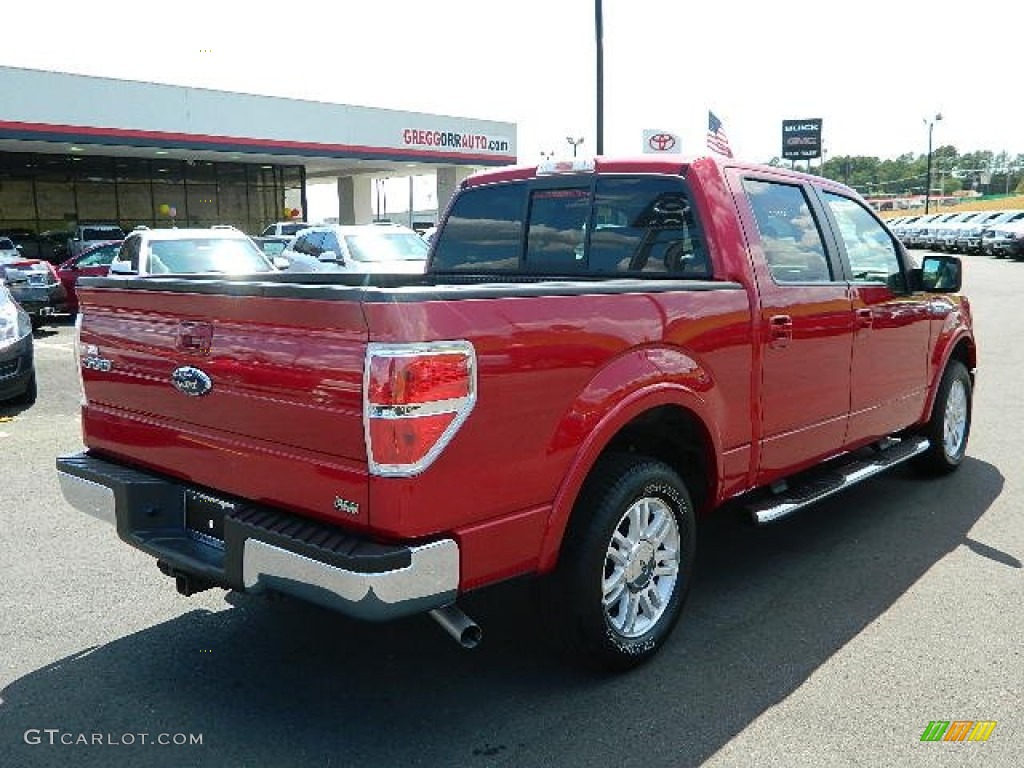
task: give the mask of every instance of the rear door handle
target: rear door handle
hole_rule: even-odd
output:
[[[870,329],[873,324],[873,311],[869,308],[861,308],[856,310],[856,325],[858,330],[863,329]]]

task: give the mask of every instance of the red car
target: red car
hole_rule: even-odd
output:
[[[118,240],[101,243],[90,247],[78,255],[63,262],[57,269],[57,274],[67,293],[67,311],[73,314],[78,312],[78,300],[76,292],[76,285],[79,277],[104,276],[108,274],[110,265],[117,254],[123,241]]]

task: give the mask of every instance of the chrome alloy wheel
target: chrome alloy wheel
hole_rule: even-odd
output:
[[[968,407],[966,390],[962,381],[953,379],[946,401],[943,423],[943,445],[946,455],[951,458],[958,456],[962,449],[967,427]]]
[[[638,638],[656,626],[665,611],[674,592],[679,571],[680,532],[674,513],[666,502],[656,497],[644,497],[633,503],[619,521],[606,551],[602,587],[604,613],[608,625],[623,638]]]

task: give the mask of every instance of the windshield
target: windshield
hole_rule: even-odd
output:
[[[357,261],[370,262],[378,262],[416,260],[426,260],[429,249],[428,244],[416,233],[397,233],[375,232],[363,234],[345,236],[345,242],[352,257]]]
[[[177,240],[153,241],[150,245],[149,272],[153,274],[209,272],[240,274],[273,271],[272,267],[257,246],[246,238],[190,238]]]

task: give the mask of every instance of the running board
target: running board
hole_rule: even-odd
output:
[[[883,442],[883,447],[870,457],[855,460],[830,470],[806,482],[791,487],[779,494],[747,506],[755,523],[761,525],[772,522],[837,493],[855,484],[867,479],[928,450],[930,443],[927,438],[911,437],[898,440],[894,438]]]

